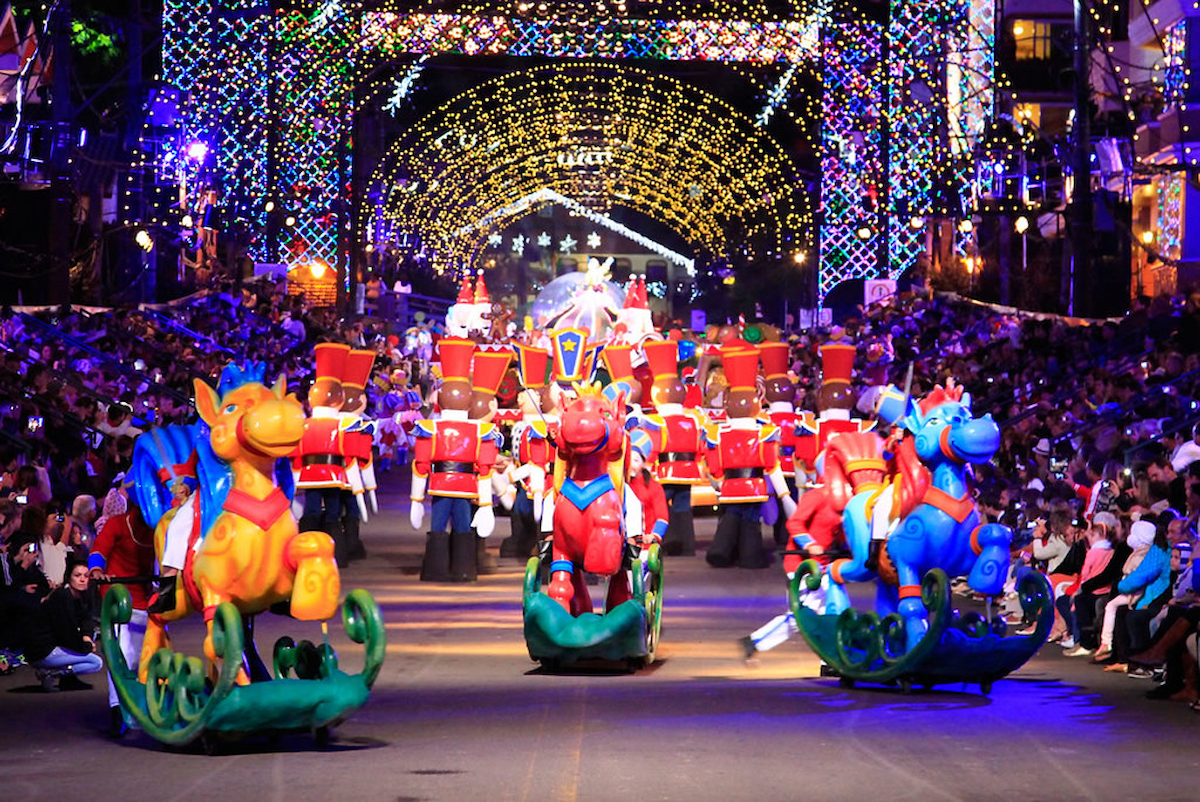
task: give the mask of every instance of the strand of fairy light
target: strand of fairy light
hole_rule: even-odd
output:
[[[775,232],[801,232],[811,221],[811,212],[792,208],[794,191],[782,178],[791,172],[787,160],[772,140],[738,139],[751,124],[747,119],[737,132],[730,131],[729,119],[740,119],[734,110],[711,96],[689,109],[689,99],[703,94],[678,82],[638,68],[604,65],[605,78],[571,74],[576,66],[558,64],[495,80],[450,101],[411,129],[407,148],[383,161],[373,180],[386,187],[397,185],[395,170],[403,167],[426,188],[437,181],[436,192],[408,191],[389,216],[430,228],[437,239],[453,240],[448,224],[458,225],[463,208],[490,209],[537,190],[547,183],[538,168],[556,173],[549,185],[569,196],[597,200],[585,185],[594,182],[601,198],[612,196],[613,181],[622,175],[638,189],[626,204],[672,226],[719,253],[725,247],[723,229],[716,221],[718,215],[745,216],[766,204],[766,221],[749,220],[749,236]],[[597,142],[611,147],[612,170],[581,176],[546,163],[565,149],[592,147],[588,142],[574,140],[563,131],[599,131]],[[453,136],[455,131],[493,132],[486,142]],[[687,188],[698,185],[705,189],[703,203],[688,195]],[[608,108],[601,110],[595,92],[605,89]],[[423,157],[439,161],[436,171],[424,170]],[[764,194],[781,196],[771,206],[763,200]],[[653,96],[666,97],[664,105],[647,100]],[[777,150],[764,151],[763,141]]]

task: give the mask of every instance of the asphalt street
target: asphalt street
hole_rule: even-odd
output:
[[[393,474],[385,479],[384,511],[363,528],[370,556],[344,570],[343,589],[367,588],[381,604],[388,634],[388,656],[368,704],[338,728],[323,750],[307,734],[224,743],[213,756],[200,749],[168,750],[137,731],[116,742],[105,737],[108,715],[104,680],[94,677],[93,689],[44,694],[28,667],[0,679],[0,799],[183,800],[225,798],[261,802],[315,800],[743,800],[830,799],[1094,800],[1200,798],[1200,718],[1183,704],[1145,700],[1149,682],[1110,674],[1047,645],[1028,665],[981,696],[977,686],[952,686],[906,695],[893,688],[841,688],[835,679],[819,678],[818,661],[798,638],[746,665],[736,641],[784,608],[785,583],[779,566],[759,571],[710,569],[700,557],[667,559],[663,643],[657,665],[634,674],[609,669],[547,674],[529,660],[521,631],[521,563],[500,560],[498,572],[470,585],[427,585],[416,578],[424,536],[409,528],[403,478]],[[264,652],[279,634],[319,639],[317,626],[261,615],[257,637]],[[330,630],[344,670],[355,670],[362,658],[336,624]],[[175,627],[178,646],[199,655],[200,623],[197,619]],[[698,518],[701,542],[712,536],[715,518]],[[507,519],[500,520],[491,548],[507,533]]]

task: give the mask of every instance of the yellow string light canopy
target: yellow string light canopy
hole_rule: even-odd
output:
[[[752,120],[712,94],[684,82],[627,64],[580,62],[557,63],[505,75],[455,97],[425,117],[391,146],[373,173],[368,195],[381,200],[362,209],[362,229],[368,240],[381,231],[418,237],[437,271],[473,266],[489,233],[534,210],[520,207],[505,216],[504,209],[546,188],[602,213],[613,207],[625,207],[667,225],[700,252],[719,257],[737,253],[747,259],[777,258],[803,244],[812,225],[809,195],[787,154]]]
[[[760,21],[778,21],[795,18],[808,12],[819,4],[813,0],[776,0],[770,3],[758,0],[486,0],[430,0],[426,2],[389,2],[384,6],[392,10],[419,10],[427,12],[449,12],[478,15],[499,14],[538,20],[556,19],[581,22],[611,18],[636,17],[646,19],[706,19]]]

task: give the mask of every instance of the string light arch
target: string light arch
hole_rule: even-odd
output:
[[[473,229],[470,239],[462,238],[463,217],[478,218],[543,189],[558,193],[601,213],[615,206],[630,209],[668,226],[700,252],[723,258],[738,248],[747,259],[775,257],[805,240],[812,227],[811,203],[788,155],[750,119],[714,95],[675,79],[622,63],[567,62],[503,75],[449,100],[420,121],[390,147],[372,175],[367,197],[383,201],[364,203],[360,225],[370,238],[420,240],[438,270],[470,266],[485,237],[514,218],[498,218],[490,228]]]

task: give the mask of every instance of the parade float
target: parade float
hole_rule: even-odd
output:
[[[524,632],[530,658],[553,670],[585,660],[622,661],[632,669],[651,665],[656,658],[662,615],[662,563],[658,546],[628,532],[624,484],[627,443],[623,393],[613,401],[603,396],[598,386],[577,384],[576,397],[566,404],[558,430],[554,474],[555,499],[550,551],[527,562],[523,596]],[[604,613],[595,613],[583,572],[590,572],[608,580]]]
[[[328,639],[326,620],[337,611],[341,583],[330,536],[320,531],[300,532],[290,507],[290,457],[305,432],[304,412],[281,378],[272,387],[264,383],[262,365],[226,366],[216,391],[198,379],[194,385],[200,423],[152,430],[140,436],[135,445],[132,494],[156,534],[156,551],[161,558],[169,525],[180,511],[172,506],[171,488],[179,468],[194,464],[196,480],[189,526],[185,528],[187,557],[168,610],[151,614],[138,668],[127,667],[115,629],[131,619],[130,595],[122,585],[113,586],[103,599],[101,644],[124,713],[154,739],[175,747],[200,740],[208,747],[221,737],[310,731],[321,745],[331,729],[364,704],[385,658],[385,633],[378,606],[366,590],[354,590],[342,602],[342,619],[348,638],[365,646],[364,667],[359,674],[345,674]],[[260,660],[254,640],[254,615],[270,610],[304,621],[322,622],[322,643],[282,637],[274,644],[272,671]],[[167,624],[201,611],[206,621],[203,658],[173,650]]]
[[[810,554],[801,537],[795,540],[802,550],[791,554],[789,603],[798,629],[815,652],[848,687],[859,681],[926,687],[947,683],[977,683],[985,694],[994,682],[1023,665],[1044,643],[1053,622],[1053,593],[1045,576],[1033,570],[1020,575],[1015,586],[1027,619],[1035,622],[1031,635],[1006,637],[1004,619],[974,612],[961,615],[952,610],[949,577],[966,576],[969,588],[987,598],[1001,593],[1009,573],[1011,530],[999,524],[982,524],[970,494],[968,467],[989,462],[999,445],[1000,431],[989,415],[976,419],[970,412],[970,397],[959,387],[938,387],[918,403],[893,390],[885,400],[902,405],[894,434],[886,441],[871,432],[847,433],[831,438],[824,452],[824,483],[815,499],[804,497],[798,514],[814,520],[813,535],[823,556],[841,544],[850,555],[825,562],[802,558]],[[875,609],[862,612],[853,606],[846,583],[875,581]],[[823,519],[829,532],[817,538],[815,522]],[[839,526],[843,543],[837,544],[832,531]]]

